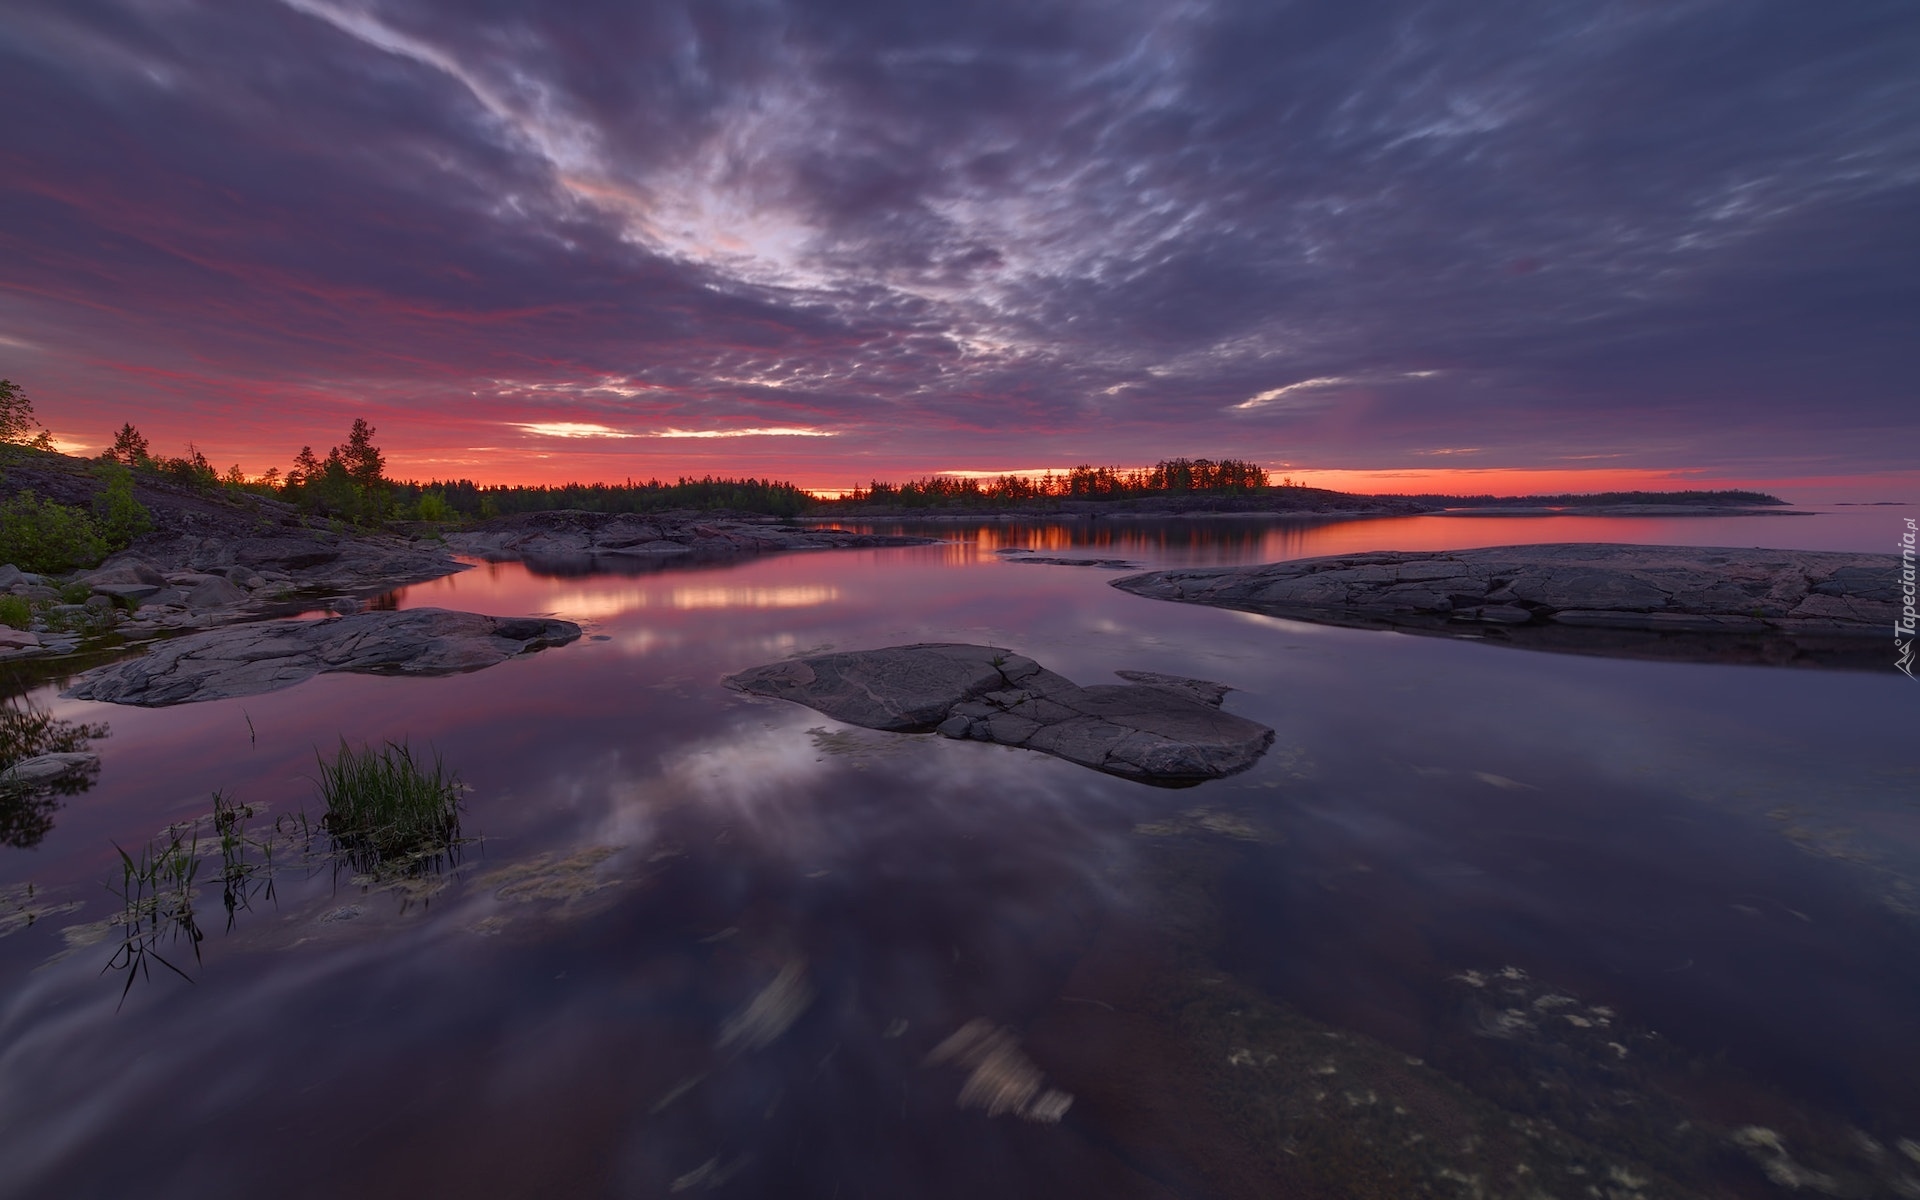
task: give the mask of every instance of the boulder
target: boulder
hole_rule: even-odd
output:
[[[761,666],[728,678],[727,686],[742,692],[794,701],[850,724],[896,732],[925,732],[1033,749],[1112,774],[1152,783],[1189,784],[1236,773],[1253,765],[1273,740],[1273,730],[1219,709],[1226,687],[1204,681],[1142,672],[1125,674],[1137,683],[1081,687],[1024,656],[999,648],[966,644],[935,643],[820,655]]]
[[[141,560],[129,558],[121,558],[110,561],[99,568],[78,577],[78,581],[100,590],[100,585],[113,584],[139,584],[150,585],[156,589],[168,583],[167,577],[157,568]]]
[[[87,752],[63,752],[43,754],[20,760],[0,772],[0,784],[43,784],[96,767],[99,762],[99,755]]]
[[[106,582],[89,584],[94,594],[135,602],[141,602],[161,591],[162,585],[139,582]]]
[[[247,591],[224,578],[210,576],[187,592],[186,605],[196,611],[227,606],[244,602],[250,598]]]
[[[278,621],[225,627],[160,643],[143,655],[88,672],[63,694],[69,697],[148,707],[158,707],[256,694],[286,688],[320,673],[442,675],[482,669],[520,654],[568,643],[581,636],[577,624],[549,618],[501,618],[436,609],[414,609],[396,612],[378,611],[312,621]]]

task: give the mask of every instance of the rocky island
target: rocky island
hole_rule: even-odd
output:
[[[1326,624],[1480,638],[1540,649],[1646,658],[1842,666],[1879,665],[1879,642],[1896,619],[1896,556],[1858,553],[1602,544],[1555,544],[1452,551],[1378,552],[1312,558],[1256,566],[1167,570],[1119,578],[1113,585],[1141,596],[1229,608]]]
[[[1182,786],[1228,775],[1251,767],[1273,741],[1272,729],[1220,710],[1227,687],[1205,681],[1145,672],[1118,672],[1130,684],[1079,686],[1026,657],[997,647],[950,643],[929,643],[799,658],[755,668],[727,678],[727,687],[750,694],[793,701],[850,724],[894,732],[927,732],[1036,750],[1097,770],[1145,782]]]

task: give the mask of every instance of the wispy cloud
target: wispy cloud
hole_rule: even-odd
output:
[[[516,423],[516,427],[536,436],[555,438],[627,438],[636,436],[624,431],[600,424],[572,422],[543,422],[539,423]]]
[[[667,429],[648,436],[669,439],[716,439],[762,437],[831,437],[836,435],[834,431],[803,427],[767,427],[757,428],[710,430]]]
[[[1246,411],[1271,406],[1294,397],[1296,404],[1300,397],[1314,393],[1351,385],[1360,381],[1352,377],[1342,376],[1327,376],[1312,378],[1261,392],[1231,407],[1236,411]]]
[[[6,34],[8,110],[38,114],[0,130],[0,370],[28,387],[47,422],[104,435],[132,416],[157,444],[200,443],[249,467],[370,417],[395,458],[425,461],[477,439],[515,443],[497,469],[544,454],[567,469],[660,470],[724,461],[831,477],[920,473],[945,463],[1140,462],[1173,455],[1384,463],[1473,442],[1476,464],[1551,463],[1569,451],[1624,450],[1637,466],[1811,461],[1892,470],[1903,451],[1920,342],[1913,338],[1920,111],[1911,62],[1920,16],[1912,5],[1786,5],[1763,21],[1736,5],[1622,6],[1598,21],[1569,6],[1511,4],[1452,18],[1428,0],[1338,6],[1120,0],[1093,10],[1055,0],[977,0],[896,14],[845,0],[736,4],[410,0],[297,0],[234,6],[12,0]]]

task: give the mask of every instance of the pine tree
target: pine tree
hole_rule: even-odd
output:
[[[352,425],[348,442],[340,456],[351,479],[357,484],[366,488],[376,487],[382,480],[385,463],[383,453],[371,442],[376,430],[363,418],[356,418]]]
[[[104,457],[129,467],[148,465],[151,461],[149,441],[130,423],[124,423]]]

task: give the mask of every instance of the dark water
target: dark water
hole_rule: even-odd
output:
[[[273,695],[148,713],[30,696],[64,718],[112,723],[98,786],[66,801],[39,845],[0,856],[0,1195],[649,1196],[679,1192],[790,1196],[1901,1195],[1920,1184],[1920,693],[1901,675],[1611,661],[1325,628],[1120,594],[1101,569],[1011,564],[992,551],[1011,545],[1153,565],[1266,559],[1357,548],[1574,539],[1845,546],[1897,523],[1877,512],[1852,518],[1434,520],[1307,526],[943,527],[937,547],[782,556],[716,569],[560,578],[499,564],[404,590],[396,603],[573,618],[592,638],[469,676],[432,680],[327,676]],[[925,640],[991,642],[1088,684],[1130,667],[1230,682],[1229,708],[1277,729],[1275,749],[1248,774],[1181,791],[1146,788],[1019,750],[850,729],[807,710],[723,691],[723,674],[795,653]],[[341,738],[431,743],[470,785],[459,861],[439,876],[365,879],[285,843],[273,888],[228,922],[207,855],[194,908],[205,941],[153,943],[192,978],[115,971],[118,853],[209,813],[213,791],[259,807],[250,829],[320,808],[311,778]],[[979,1019],[1000,1030],[997,1057],[927,1062],[955,1031]]]

